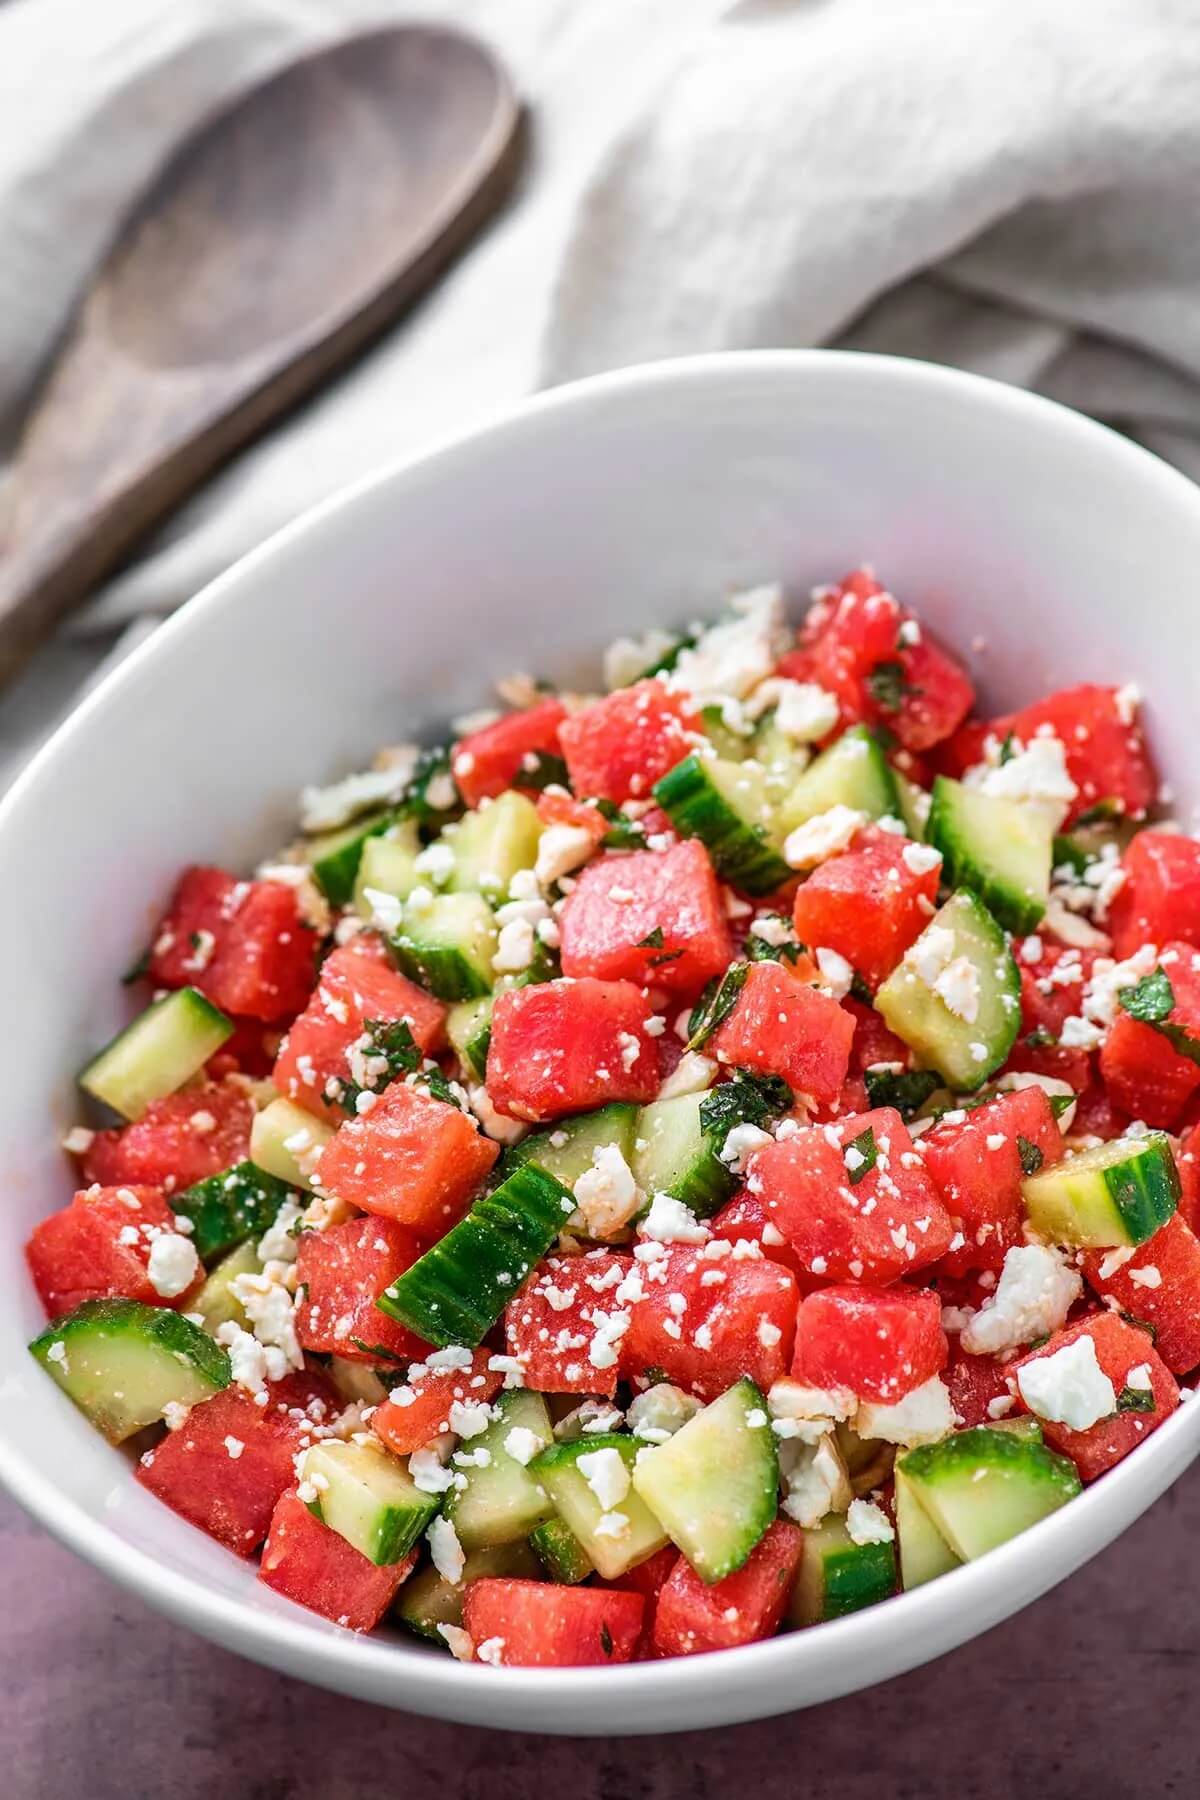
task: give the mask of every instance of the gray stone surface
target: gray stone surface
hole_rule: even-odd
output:
[[[1119,1542],[1033,1608],[945,1659],[865,1694],[783,1719],[716,1732],[637,1739],[586,1741],[472,1730],[349,1702],[222,1653],[148,1611],[53,1543],[9,1502],[0,1497],[0,1794],[7,1800],[208,1800],[365,1800],[376,1794],[407,1800],[863,1800],[1143,1800],[1200,1794],[1200,1465]]]

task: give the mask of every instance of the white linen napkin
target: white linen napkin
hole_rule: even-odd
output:
[[[409,16],[459,23],[489,40],[506,60],[533,113],[531,159],[515,200],[424,302],[351,370],[208,482],[0,705],[0,781],[70,699],[87,633],[99,658],[131,620],[167,612],[276,527],[351,478],[479,418],[538,386],[651,357],[725,348],[833,343],[937,359],[1034,387],[1110,420],[1200,477],[1200,10],[1192,0],[1058,0],[1051,6],[975,0],[420,0],[187,0],[17,0],[0,10],[0,460],[11,453],[22,410],[62,327],[129,203],[187,131],[216,105],[302,50],[342,33]]]

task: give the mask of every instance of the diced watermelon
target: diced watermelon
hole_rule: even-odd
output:
[[[1161,944],[1175,940],[1200,948],[1200,840],[1177,833],[1147,830],[1138,833],[1125,851],[1121,865],[1126,879],[1110,903],[1109,924],[1115,956],[1129,958],[1145,943]]]
[[[813,1285],[813,1278],[803,1269],[795,1252],[772,1222],[763,1197],[744,1189],[715,1215],[708,1225],[712,1235],[732,1244],[742,1240],[760,1243],[765,1257],[790,1270],[798,1279],[799,1292],[804,1293]]]
[[[398,1080],[385,1090],[368,1113],[343,1123],[322,1151],[318,1176],[323,1188],[353,1206],[399,1221],[427,1240],[440,1235],[460,1217],[498,1156],[498,1145],[478,1131],[472,1119],[456,1106]]]
[[[856,570],[812,609],[805,624],[800,659],[807,672],[798,678],[817,682],[838,697],[843,727],[861,721],[886,726],[903,747],[916,752],[927,750],[953,733],[970,711],[975,694],[965,671],[866,570]]]
[[[593,976],[603,980],[626,980],[679,992],[696,993],[711,977],[722,974],[733,957],[733,949],[720,888],[706,849],[694,839],[664,851],[604,855],[582,871],[559,916],[563,975]]]
[[[963,1427],[993,1423],[997,1417],[1005,1417],[1014,1410],[1008,1379],[1008,1368],[989,1355],[975,1355],[965,1352],[955,1340],[952,1346],[949,1363],[943,1374],[954,1411]],[[991,1410],[993,1401],[999,1403],[995,1413]]]
[[[494,1353],[486,1348],[467,1353],[470,1360],[462,1367],[411,1365],[402,1384],[391,1393],[401,1395],[400,1399],[389,1398],[373,1409],[369,1423],[386,1447],[398,1455],[409,1455],[449,1429],[449,1409],[455,1400],[477,1404],[491,1402],[503,1383],[503,1373],[489,1367]]]
[[[1179,1212],[1128,1256],[1125,1251],[1091,1251],[1083,1253],[1082,1268],[1089,1285],[1104,1299],[1116,1302],[1123,1313],[1150,1325],[1155,1333],[1155,1347],[1166,1366],[1176,1375],[1188,1373],[1200,1363],[1200,1242]]]
[[[241,880],[217,867],[194,866],[184,871],[155,937],[147,974],[154,985],[171,988],[194,985],[224,1012],[271,1022],[291,1016],[303,1006],[315,982],[317,935],[300,917],[295,890],[281,882]]]
[[[1200,1066],[1174,1049],[1163,1033],[1119,1011],[1100,1050],[1099,1067],[1110,1101],[1120,1110],[1157,1128],[1170,1129],[1177,1123],[1187,1102],[1200,1086]]]
[[[536,805],[537,816],[544,826],[563,825],[585,831],[598,847],[611,828],[610,822],[596,806],[576,800],[563,788],[552,784],[538,795]]]
[[[313,1439],[314,1428],[326,1423],[338,1409],[337,1396],[323,1377],[304,1371],[267,1384],[265,1405],[244,1387],[233,1385],[190,1409],[185,1422],[142,1456],[136,1471],[138,1481],[181,1515],[239,1555],[249,1556],[266,1536],[276,1504],[295,1479],[294,1459]]]
[[[533,772],[526,761],[561,754],[560,729],[566,717],[565,708],[558,699],[547,699],[525,710],[510,713],[461,738],[454,746],[451,762],[453,777],[466,805],[476,807],[485,799],[497,796],[511,786],[523,786],[522,777]]]
[[[106,1186],[147,1184],[173,1193],[247,1159],[254,1108],[242,1086],[227,1080],[190,1087],[151,1103],[139,1119],[122,1127],[97,1132],[81,1159],[81,1173],[86,1181]]]
[[[863,1400],[891,1405],[936,1375],[948,1359],[948,1344],[941,1325],[941,1303],[935,1291],[893,1287],[885,1291],[844,1284],[816,1291],[802,1301],[797,1320],[792,1374],[809,1385],[825,1389],[846,1388]]]
[[[629,1329],[620,1341],[622,1372],[646,1386],[646,1371],[659,1368],[673,1382],[704,1399],[713,1399],[743,1376],[750,1376],[764,1391],[786,1371],[790,1357],[799,1295],[794,1277],[783,1267],[765,1260],[735,1259],[720,1240],[699,1249],[673,1248],[656,1261],[638,1264],[643,1294],[631,1304]]]
[[[695,716],[685,697],[668,689],[661,680],[650,678],[605,696],[571,716],[562,726],[561,742],[574,792],[580,797],[607,799],[617,804],[647,796],[655,783],[688,754],[696,741]]]
[[[306,1008],[292,1024],[281,1046],[272,1078],[279,1093],[311,1111],[339,1122],[346,1114],[339,1102],[340,1084],[352,1079],[348,1052],[363,1034],[365,1021],[407,1021],[416,1045],[429,1056],[444,1043],[445,1007],[397,971],[390,962],[382,940],[374,933],[363,933],[329,954],[322,966],[318,985]]]
[[[278,1025],[271,1026],[253,1018],[234,1021],[234,1031],[205,1066],[205,1073],[214,1081],[222,1079],[231,1072],[238,1072],[258,1079],[270,1076],[282,1039],[282,1033]]]
[[[612,1581],[596,1578],[599,1586],[631,1591],[641,1594],[648,1602],[655,1602],[675,1568],[682,1560],[680,1553],[673,1544],[667,1544],[644,1562],[637,1564]]]
[[[152,1305],[175,1305],[175,1301],[165,1300],[151,1284],[148,1272],[150,1249],[155,1235],[174,1231],[174,1218],[158,1188],[147,1186],[90,1187],[77,1193],[68,1205],[38,1222],[26,1245],[26,1254],[33,1280],[49,1316],[54,1318],[73,1310],[86,1300],[118,1295]]]
[[[634,1265],[631,1256],[597,1249],[582,1256],[549,1256],[506,1309],[505,1327],[508,1352],[522,1359],[525,1385],[540,1392],[593,1394],[611,1397],[616,1392],[619,1347],[611,1337],[612,1322],[623,1306],[616,1293]]]
[[[955,1229],[934,1188],[899,1114],[890,1108],[881,1108],[812,1128],[762,1147],[751,1156],[746,1186],[764,1201],[770,1219],[790,1244],[806,1271],[829,1282],[860,1281],[885,1284],[938,1260],[947,1250]],[[877,1160],[869,1167],[872,1145]]]
[[[956,1222],[966,1242],[949,1251],[943,1263],[949,1273],[963,1273],[970,1269],[1000,1269],[1007,1249],[1019,1243],[1024,1213],[1021,1190],[1022,1178],[1062,1159],[1066,1149],[1045,1091],[1037,1085],[1002,1094],[970,1112],[955,1114],[926,1134],[921,1143],[925,1167],[946,1210]]]
[[[275,1506],[259,1570],[259,1578],[279,1594],[349,1630],[367,1633],[379,1624],[419,1557],[415,1549],[401,1562],[377,1567],[340,1535],[315,1517],[293,1489],[282,1494]]]
[[[783,964],[769,961],[749,965],[734,1007],[709,1040],[706,1052],[722,1063],[780,1077],[794,1090],[826,1104],[837,1097],[845,1080],[854,1032],[854,1019],[831,996],[796,979]]]
[[[1075,1115],[1070,1128],[1072,1135],[1079,1137],[1095,1136],[1106,1141],[1124,1134],[1130,1123],[1130,1117],[1115,1107],[1110,1097],[1099,1082],[1093,1082],[1080,1094]]]
[[[686,1655],[739,1646],[772,1636],[781,1622],[800,1563],[805,1535],[796,1525],[777,1519],[762,1537],[741,1569],[707,1587],[682,1556],[658,1598],[653,1634],[656,1647],[665,1655]]]
[[[499,1666],[560,1667],[628,1662],[632,1659],[641,1631],[645,1601],[641,1594],[618,1588],[572,1587],[534,1580],[489,1577],[474,1581],[467,1587],[462,1620],[478,1652],[486,1652],[483,1659]]]
[[[1022,1033],[1046,1033],[1057,1041],[1068,1016],[1081,1014],[1083,989],[1091,974],[1097,953],[1093,950],[1063,946],[1040,933],[1012,946],[1020,973],[1022,1022]]]
[[[862,1076],[868,1069],[884,1064],[899,1064],[906,1068],[912,1058],[908,1046],[886,1026],[881,1016],[873,1007],[852,998],[845,998],[841,1004],[854,1020],[855,1028],[851,1046],[848,1068],[849,1076]]]
[[[1081,1431],[1043,1418],[1041,1422],[1046,1442],[1073,1460],[1084,1483],[1091,1481],[1115,1465],[1178,1407],[1179,1393],[1175,1379],[1155,1349],[1150,1334],[1109,1311],[1088,1316],[1053,1334],[1048,1341],[1009,1367],[1015,1383],[1017,1372],[1035,1359],[1051,1356],[1087,1333],[1094,1341],[1097,1363],[1110,1380],[1118,1399],[1127,1386],[1129,1373],[1146,1365],[1150,1370],[1154,1410],[1119,1412]]]
[[[1178,1206],[1179,1216],[1200,1236],[1200,1124],[1191,1127],[1182,1134],[1176,1156],[1176,1161],[1180,1177],[1181,1194]]]
[[[584,978],[557,980],[504,992],[496,998],[485,1081],[493,1106],[506,1115],[537,1122],[619,1101],[647,1103],[656,1095],[659,1078],[658,1042],[645,1029],[652,1012],[644,994],[630,982]]]
[[[1081,1096],[1092,1080],[1092,1057],[1086,1050],[1041,1042],[1034,1038],[1019,1038],[1003,1068],[1005,1073],[1018,1072],[1034,1074],[1065,1082]]]
[[[873,990],[887,977],[929,921],[938,887],[938,869],[922,867],[923,846],[914,846],[892,833],[872,827],[859,833],[847,851],[830,859],[815,870],[797,891],[793,911],[796,934],[809,946],[833,949],[848,960]],[[917,868],[910,867],[909,856],[915,857]]]
[[[393,1219],[366,1214],[319,1232],[303,1232],[298,1241],[296,1326],[298,1339],[304,1350],[338,1355],[349,1360],[373,1363],[419,1359],[430,1347],[410,1330],[380,1310],[375,1303],[379,1294],[421,1255],[421,1244],[413,1233]]]

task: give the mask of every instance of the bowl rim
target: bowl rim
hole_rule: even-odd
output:
[[[660,1696],[663,1715],[651,1730],[694,1728],[690,1719],[671,1721],[671,1700],[714,1687],[757,1691],[736,1717],[761,1717],[806,1705],[805,1672],[855,1659],[869,1672],[865,1682],[839,1680],[830,1692],[850,1693],[952,1648],[1012,1610],[996,1597],[1020,1586],[1029,1600],[1057,1583],[1108,1542],[1156,1496],[1173,1476],[1161,1470],[1200,1454],[1200,1404],[1183,1405],[1151,1438],[1063,1509],[980,1560],[872,1608],[823,1625],[818,1636],[800,1631],[705,1656],[612,1666],[597,1690],[592,1667],[482,1669],[404,1642],[340,1631],[315,1615],[259,1611],[166,1564],[121,1536],[56,1489],[35,1463],[0,1436],[0,1483],[54,1537],[122,1587],[226,1648],[346,1693],[448,1718],[481,1721],[513,1704],[512,1729],[529,1729],[529,1719],[544,1713],[540,1728],[552,1729],[556,1703],[602,1697],[619,1725],[623,1701]],[[1048,398],[951,366],[868,352],[813,349],[760,349],[663,359],[600,374],[534,395],[357,478],[282,526],[203,587],[89,692],[32,757],[0,802],[0,838],[44,777],[130,681],[196,631],[219,630],[221,619],[281,552],[321,534],[353,534],[357,510],[419,471],[453,474],[455,461],[564,413],[586,413],[589,404],[647,391],[821,375],[854,384],[883,382],[916,394],[939,390],[952,400],[1060,434],[1065,451],[1096,449],[1125,464],[1127,479],[1158,484],[1169,504],[1182,504],[1200,516],[1200,486],[1115,430]]]

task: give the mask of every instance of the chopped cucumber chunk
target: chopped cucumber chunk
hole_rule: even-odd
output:
[[[793,1627],[805,1627],[841,1617],[888,1598],[896,1589],[895,1545],[891,1542],[855,1544],[841,1515],[831,1514],[817,1526],[806,1530],[800,1569],[789,1604],[788,1621]]]
[[[231,1035],[235,1025],[196,988],[186,987],[175,991],[154,1002],[96,1055],[79,1077],[83,1089],[131,1122],[141,1117],[151,1103],[173,1093],[193,1077]]]
[[[189,1298],[188,1311],[203,1318],[203,1329],[214,1337],[220,1325],[231,1322],[244,1329],[250,1329],[250,1322],[242,1304],[237,1298],[231,1285],[239,1276],[258,1273],[261,1267],[254,1243],[248,1240],[240,1244],[217,1262],[196,1294]]]
[[[937,1070],[952,1088],[963,1092],[977,1088],[1007,1059],[1020,1027],[1020,978],[1007,939],[981,900],[967,890],[959,890],[942,906],[876,995],[875,1004],[887,1025],[928,1065]]]
[[[864,726],[853,726],[801,773],[780,808],[779,823],[784,835],[810,819],[840,804],[874,818],[901,816],[901,804],[895,777],[877,737]]]
[[[370,837],[363,846],[353,890],[353,903],[359,916],[370,922],[375,916],[375,907],[367,897],[367,890],[388,895],[399,901],[405,901],[422,879],[415,866],[421,845],[418,829],[410,820],[387,827],[386,833]]]
[[[900,816],[909,837],[918,842],[926,841],[928,823],[931,807],[931,795],[897,770],[892,770],[900,802]]]
[[[194,1228],[192,1242],[200,1258],[207,1263],[249,1238],[261,1236],[273,1223],[284,1201],[297,1198],[294,1188],[250,1161],[244,1162],[195,1184],[172,1198],[173,1211],[191,1218]]]
[[[1035,808],[1018,801],[987,794],[943,776],[935,779],[927,829],[928,842],[942,852],[944,879],[950,887],[966,888],[979,895],[1002,926],[1021,935],[1033,930],[1044,914],[1049,895],[1052,854],[1052,831],[1049,821]]]
[[[972,1561],[1051,1514],[1082,1491],[1075,1465],[1030,1437],[981,1425],[909,1452],[896,1467],[953,1553],[962,1561]]]
[[[321,1152],[333,1134],[333,1128],[304,1109],[285,1099],[279,1098],[270,1102],[252,1121],[250,1141],[250,1156],[253,1163],[288,1185],[309,1192]]]
[[[1152,1236],[1175,1212],[1181,1192],[1180,1180],[1169,1137],[1158,1131],[1146,1136],[1119,1138],[1067,1157],[1064,1161],[1022,1181],[1022,1192],[1029,1220],[1039,1234],[1054,1243],[1092,1248],[1135,1246]]]
[[[382,1310],[434,1345],[477,1345],[500,1317],[506,1306],[554,1241],[575,1205],[570,1192],[544,1169],[531,1162],[515,1170],[498,1188],[476,1200],[465,1217],[418,1259],[376,1301]]]
[[[449,1009],[446,1022],[447,1038],[458,1057],[480,1082],[485,1078],[487,1055],[490,1045],[492,1012],[495,999],[490,995],[460,1002]]]
[[[461,1582],[452,1584],[432,1566],[419,1571],[401,1586],[394,1607],[394,1616],[410,1630],[446,1648],[446,1641],[437,1628],[443,1624],[461,1628],[466,1590],[472,1581],[489,1577],[535,1579],[541,1572],[537,1558],[526,1542],[518,1542],[481,1548],[466,1555]]]
[[[962,1559],[952,1550],[918,1499],[908,1478],[898,1471],[895,1477],[895,1511],[900,1557],[901,1584],[906,1591],[923,1584],[961,1566]]]
[[[529,1543],[549,1578],[562,1585],[578,1585],[595,1572],[594,1566],[579,1540],[562,1518],[555,1517],[545,1521],[530,1534]]]
[[[561,1119],[553,1128],[530,1135],[506,1153],[501,1171],[505,1175],[529,1162],[534,1162],[569,1189],[593,1165],[593,1153],[604,1146],[615,1145],[628,1163],[632,1159],[639,1116],[637,1106],[617,1101],[592,1112]]]
[[[309,841],[308,854],[312,877],[332,907],[341,907],[349,903],[356,890],[356,882],[367,845],[379,835],[390,830],[398,815],[390,810],[383,810],[359,819],[344,827],[321,835]]]
[[[300,1476],[318,1491],[309,1509],[375,1565],[401,1562],[438,1510],[438,1499],[418,1490],[404,1462],[378,1446],[331,1440],[312,1445],[303,1455]]]
[[[447,886],[454,892],[481,892],[494,900],[507,891],[516,873],[534,867],[542,827],[534,804],[526,795],[509,789],[476,811],[469,812],[456,824],[447,828],[442,840],[454,853],[454,869]]]
[[[751,751],[751,741],[748,735],[733,729],[727,724],[720,705],[711,704],[703,707],[700,713],[701,728],[716,755],[724,761],[734,763],[744,760]]]
[[[439,895],[418,908],[408,903],[401,927],[391,939],[392,950],[401,969],[440,999],[457,1002],[490,993],[493,980],[493,962],[498,936],[493,910],[482,896],[471,892]]]
[[[171,1402],[190,1407],[230,1384],[231,1370],[228,1355],[206,1333],[177,1311],[123,1299],[88,1300],[67,1316],[54,1322],[30,1344],[30,1351],[87,1418],[111,1443],[120,1443],[162,1417]]]
[[[703,841],[719,874],[734,886],[754,894],[771,892],[790,878],[791,872],[772,840],[776,837],[774,812],[767,798],[764,773],[755,766],[693,754],[685,758],[654,785],[654,798],[682,835]]]
[[[753,1381],[745,1377],[685,1423],[666,1443],[647,1450],[637,1461],[631,1480],[633,1487],[704,1582],[713,1584],[742,1566],[776,1516],[779,1473],[775,1445],[764,1398]]]
[[[677,1198],[699,1217],[707,1217],[719,1210],[737,1187],[737,1179],[719,1157],[711,1135],[705,1132],[699,1112],[708,1095],[699,1093],[653,1103],[638,1114],[632,1167],[637,1184],[649,1198],[660,1191]]]
[[[623,1461],[629,1482],[640,1446],[632,1437],[615,1434],[591,1434],[566,1443],[556,1443],[535,1459],[530,1468],[547,1490],[561,1520],[565,1522],[603,1579],[615,1579],[667,1544],[667,1532],[641,1495],[630,1485],[610,1506],[603,1505],[587,1481],[587,1457],[611,1451]]]
[[[471,1451],[486,1450],[489,1459],[485,1466],[472,1466],[461,1471],[465,1484],[449,1491],[444,1510],[453,1523],[464,1551],[523,1540],[555,1512],[548,1493],[536,1475],[508,1452],[505,1441],[515,1428],[531,1432],[544,1444],[552,1442],[552,1427],[544,1399],[533,1391],[517,1389],[502,1393],[495,1403],[496,1417],[484,1432],[470,1439]]]

